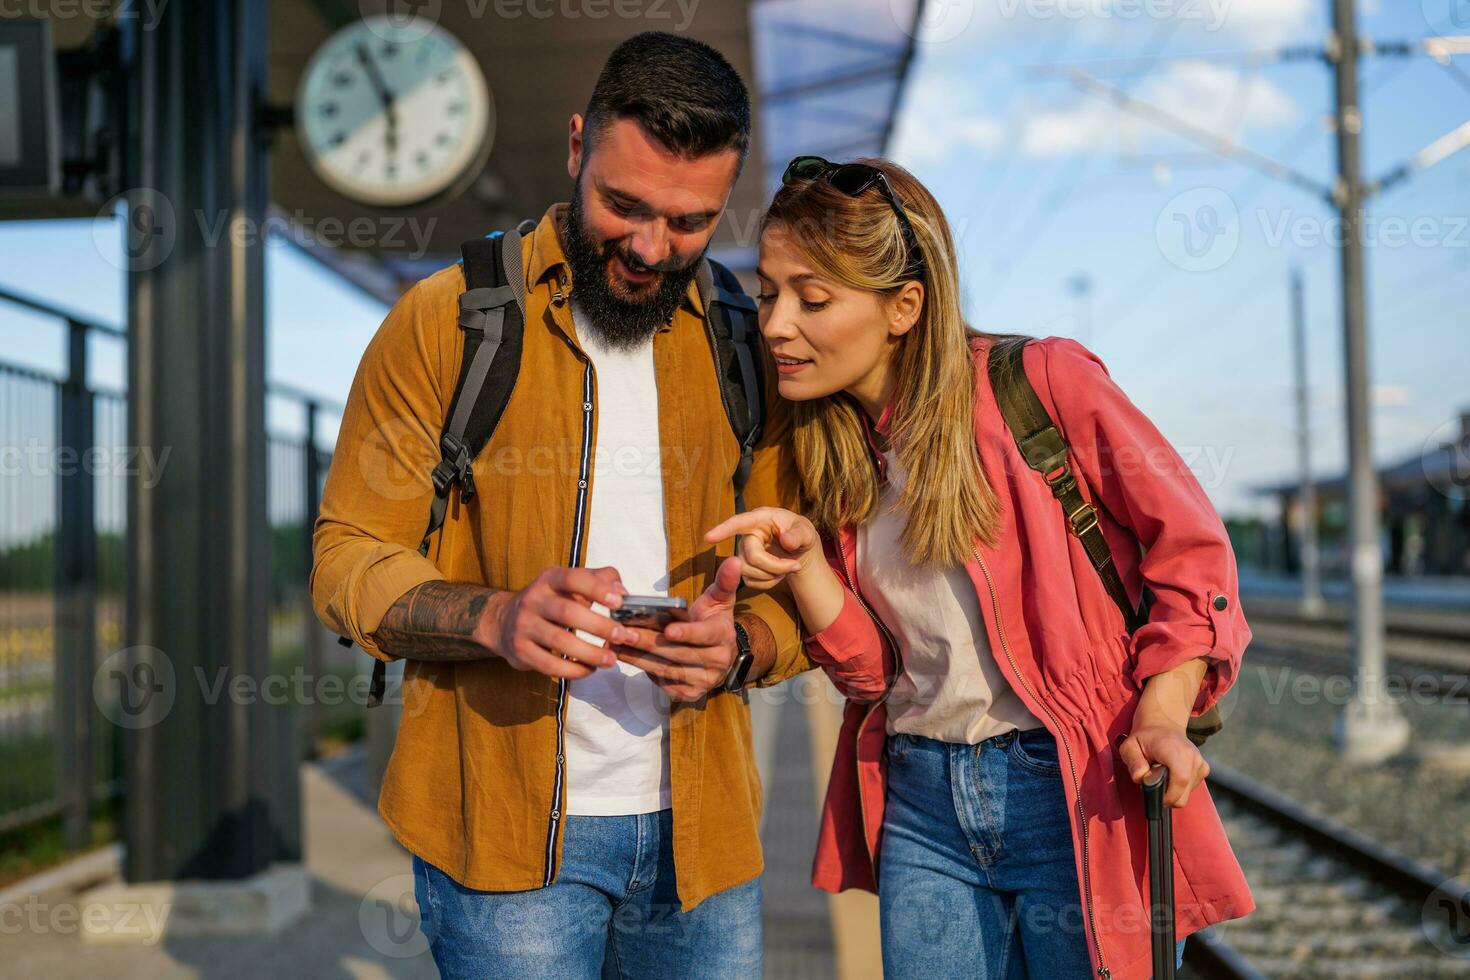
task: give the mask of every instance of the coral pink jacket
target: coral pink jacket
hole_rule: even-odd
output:
[[[1194,714],[1217,702],[1233,683],[1251,633],[1240,609],[1235,557],[1223,524],[1195,477],[1175,450],[1112,380],[1101,360],[1073,339],[1047,337],[1026,346],[1026,373],[1067,440],[1082,491],[1096,508],[1122,578],[1135,602],[1145,582],[1156,596],[1148,622],[1132,636],[1041,476],[1027,467],[999,411],[987,377],[989,339],[972,338],[977,378],[973,425],[983,469],[1003,504],[998,547],[979,547],[966,567],[979,596],[991,649],[1020,697],[1057,739],[1093,966],[1100,980],[1142,980],[1151,974],[1146,825],[1141,792],[1118,757],[1115,746],[1127,735],[1145,678],[1197,657],[1210,662]],[[824,543],[825,556],[849,590],[839,619],[806,639],[808,657],[824,668],[848,701],[827,791],[813,871],[813,885],[833,893],[855,887],[875,892],[885,797],[885,696],[898,669],[893,643],[863,602],[856,574],[856,528],[850,524]],[[1251,912],[1255,904],[1205,785],[1172,814],[1177,936]]]

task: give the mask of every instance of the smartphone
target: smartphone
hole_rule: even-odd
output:
[[[623,596],[621,607],[611,611],[611,617],[621,624],[632,627],[661,630],[674,621],[687,621],[689,616],[687,602],[682,598],[639,595]]]

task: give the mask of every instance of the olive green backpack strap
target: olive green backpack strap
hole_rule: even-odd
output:
[[[989,354],[989,377],[998,407],[1029,467],[1039,473],[1059,502],[1071,533],[1079,539],[1112,600],[1121,609],[1130,635],[1148,621],[1149,597],[1145,589],[1142,605],[1133,607],[1098,520],[1098,510],[1084,498],[1071,465],[1069,446],[1037,394],[1024,369],[1023,355],[1029,336],[997,338]],[[1213,707],[1200,716],[1189,719],[1188,737],[1198,746],[1224,726],[1217,707]]]

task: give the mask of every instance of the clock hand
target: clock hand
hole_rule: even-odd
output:
[[[355,48],[358,59],[362,65],[381,101],[385,112],[387,124],[386,142],[390,157],[395,156],[398,145],[396,108],[394,96],[388,88],[379,68],[372,58],[365,44],[359,43]]]
[[[394,99],[379,69],[364,44],[358,44],[355,49],[358,59],[362,65],[373,87],[378,94],[385,110],[392,114]]]

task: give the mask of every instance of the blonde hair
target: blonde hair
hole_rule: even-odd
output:
[[[924,301],[916,324],[897,341],[891,363],[896,382],[888,439],[906,479],[896,504],[905,521],[900,545],[915,565],[953,567],[969,559],[977,541],[993,547],[999,534],[1000,504],[980,464],[973,431],[974,359],[968,343],[972,336],[993,336],[970,330],[961,308],[956,253],[950,228],[936,200],[911,173],[886,159],[865,158],[858,161],[882,170],[904,206],[923,258]],[[892,297],[912,276],[904,276],[911,263],[898,219],[881,191],[874,187],[853,198],[821,179],[783,184],[762,220],[760,231],[777,224],[820,275],[854,288]],[[793,404],[794,453],[803,488],[805,512],[822,533],[831,535],[847,523],[863,523],[874,515],[882,495],[868,444],[862,408],[845,392]]]

